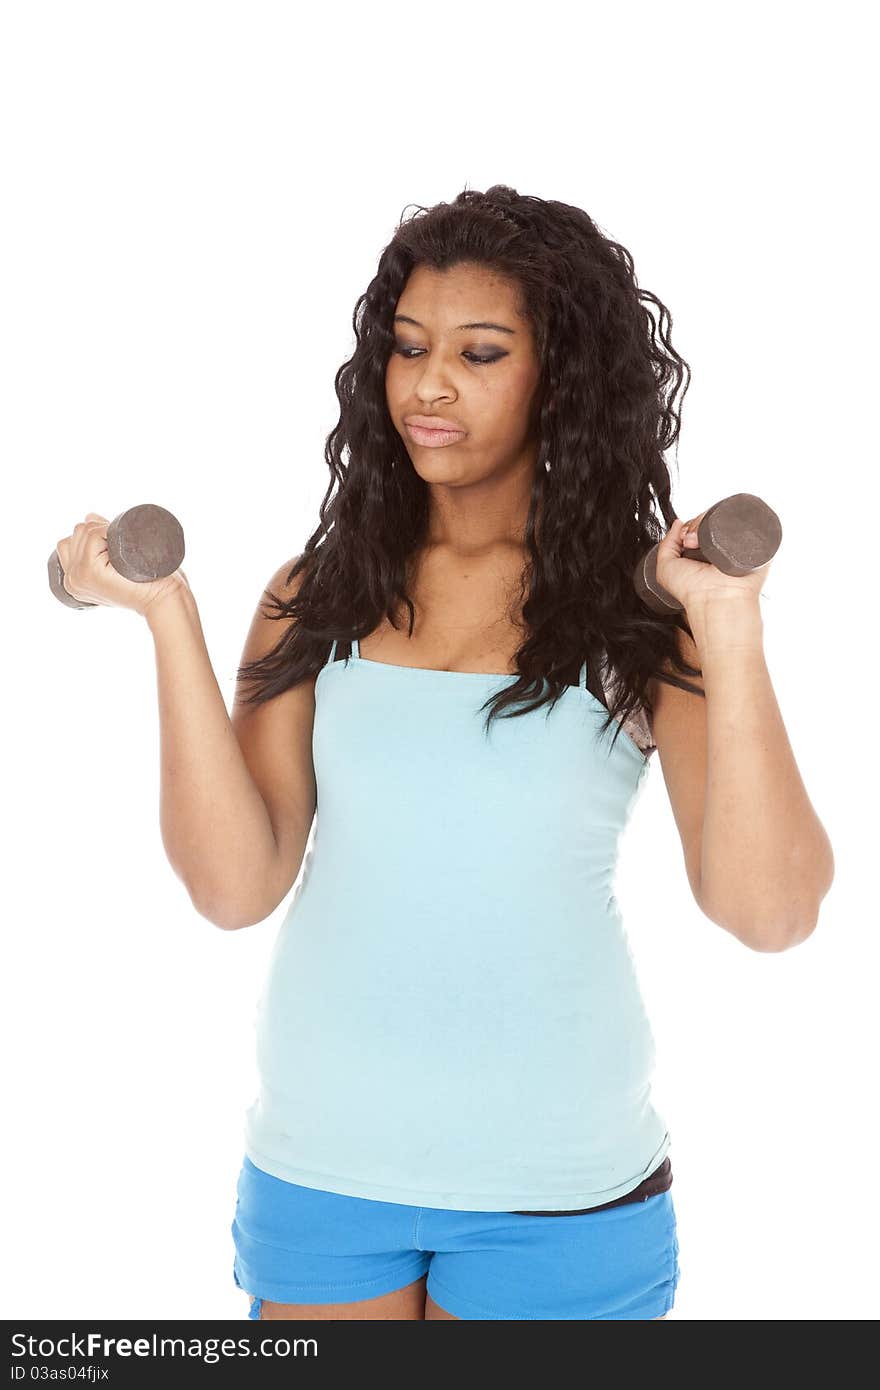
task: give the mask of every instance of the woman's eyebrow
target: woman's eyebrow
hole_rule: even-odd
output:
[[[481,321],[462,324],[455,331],[478,329],[486,329],[514,335],[516,330],[493,322]],[[396,314],[394,318],[394,322],[408,323],[421,328],[424,326],[416,320],[406,315]]]

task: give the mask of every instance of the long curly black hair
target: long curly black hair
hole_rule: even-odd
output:
[[[285,585],[300,581],[287,601],[270,592],[265,615],[286,622],[278,643],[266,655],[238,667],[238,679],[253,687],[241,703],[260,704],[316,673],[329,657],[331,643],[363,638],[406,605],[412,634],[415,611],[407,589],[412,557],[428,536],[429,490],[417,473],[390,416],[385,393],[386,368],[394,341],[393,316],[409,275],[418,264],[442,271],[460,263],[483,265],[518,285],[522,312],[533,329],[540,363],[539,451],[525,533],[527,558],[522,578],[522,627],[528,635],[516,653],[518,678],[480,706],[489,717],[521,715],[547,704],[549,713],[586,661],[591,672],[603,661],[614,685],[601,735],[642,706],[653,715],[647,683],[652,677],[701,694],[699,687],[670,674],[702,675],[680,655],[676,627],[694,637],[683,611],[657,616],[638,599],[632,577],[638,557],[663,537],[675,518],[665,451],[678,440],[682,404],[691,370],[670,344],[671,314],[656,296],[638,286],[631,253],[603,234],[584,210],[561,202],[522,194],[501,183],[483,192],[466,189],[451,202],[422,207],[401,220],[352,316],[357,348],[334,378],[341,414],[324,447],[331,478],[319,510],[320,522],[289,571]],[[656,502],[665,524],[651,511]]]

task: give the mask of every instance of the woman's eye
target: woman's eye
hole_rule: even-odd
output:
[[[482,356],[466,351],[462,355],[476,364],[490,364],[502,359],[508,353],[500,352],[486,356]],[[392,350],[406,360],[412,360],[411,354],[421,352],[425,350],[395,344]]]

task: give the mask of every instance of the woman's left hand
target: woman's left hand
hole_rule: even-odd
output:
[[[666,589],[688,610],[711,598],[728,599],[732,597],[751,600],[757,605],[760,592],[766,579],[772,560],[750,573],[739,576],[726,575],[712,563],[683,558],[684,551],[698,548],[697,529],[705,512],[688,521],[675,520],[658,546],[656,574],[658,582]]]

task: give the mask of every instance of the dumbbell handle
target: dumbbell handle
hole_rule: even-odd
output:
[[[119,514],[107,527],[108,557],[111,565],[122,577],[137,582],[148,582],[168,576],[180,567],[185,553],[184,535],[181,525],[172,513],[155,504],[141,504]],[[64,572],[56,549],[48,558],[49,589],[65,606],[81,609],[100,605],[75,599],[63,586]]]
[[[759,497],[746,493],[738,493],[722,499],[707,510],[697,528],[698,547],[681,549],[683,558],[712,563],[726,575],[741,576],[760,568],[774,557],[782,538],[782,528],[778,515]],[[633,577],[634,586],[642,601],[657,614],[682,611],[683,605],[656,579],[658,545],[654,545],[637,563]]]

